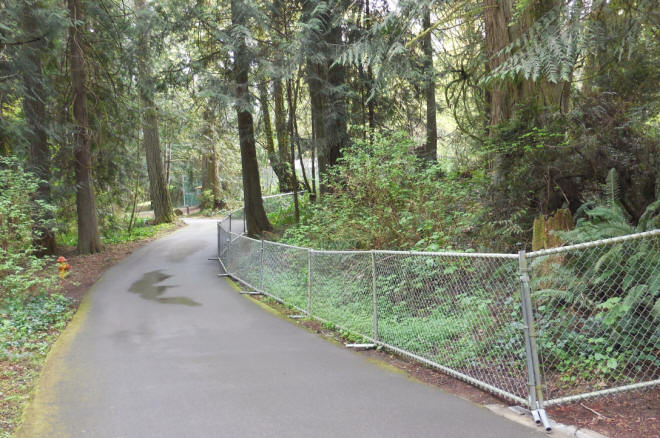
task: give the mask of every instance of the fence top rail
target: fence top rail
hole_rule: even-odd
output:
[[[527,253],[526,257],[536,257],[560,253],[574,250],[606,245],[621,242],[655,236],[660,236],[660,229],[650,231],[604,239],[571,245],[541,250]]]
[[[488,253],[466,252],[434,252],[412,251],[377,250],[372,250],[376,254],[403,255],[426,256],[460,257],[479,258],[493,258],[516,259],[520,256],[518,254],[504,253]]]
[[[253,238],[241,233],[235,233],[233,232],[229,233],[233,236],[236,236],[236,239],[233,240],[243,239],[251,241],[258,243],[261,243],[261,241],[262,240]]]
[[[269,199],[279,197],[289,196],[293,194],[293,192],[285,192],[287,193],[282,193],[265,196],[262,197],[262,199]],[[303,194],[306,192],[304,191],[299,191],[298,194]]]
[[[323,250],[308,248],[312,253],[316,254],[341,255],[354,255],[359,254],[368,255],[372,252],[368,250]]]
[[[279,242],[272,241],[264,239],[264,245],[274,245],[282,247],[291,248],[299,250],[310,251],[314,251],[309,248],[292,245],[286,244]]]

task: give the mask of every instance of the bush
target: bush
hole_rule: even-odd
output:
[[[27,294],[36,294],[46,291],[53,285],[54,279],[52,275],[44,275],[44,270],[53,262],[52,258],[38,258],[36,255],[37,249],[34,244],[38,235],[40,226],[45,226],[45,215],[52,207],[34,198],[39,182],[31,173],[25,171],[16,160],[7,158],[0,158],[0,302],[10,297],[23,296]]]
[[[301,225],[289,229],[283,238],[286,242],[297,245],[328,249],[398,249],[435,250],[457,248],[463,249],[493,244],[488,233],[493,232],[499,236],[506,235],[501,226],[478,233],[476,225],[485,222],[487,213],[479,200],[485,197],[488,180],[483,172],[477,172],[445,175],[440,163],[430,165],[422,161],[412,152],[415,144],[405,133],[397,132],[388,135],[375,134],[372,144],[360,140],[345,150],[339,164],[332,169],[325,183],[329,192],[301,212]]]

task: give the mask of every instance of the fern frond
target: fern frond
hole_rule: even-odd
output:
[[[618,174],[615,168],[611,168],[606,178],[605,187],[605,192],[608,206],[612,207],[619,201],[620,197],[620,190],[618,178]]]
[[[648,205],[638,222],[637,231],[641,232],[651,230],[656,228],[660,228],[660,199],[659,199],[649,205]]]

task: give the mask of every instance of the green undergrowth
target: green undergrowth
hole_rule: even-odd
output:
[[[488,376],[496,386],[511,380],[511,390],[525,397],[524,378],[525,356],[518,265],[515,259],[393,255],[375,254],[376,278],[372,277],[370,254],[347,254],[312,253],[311,314],[357,333],[373,337],[373,280],[376,284],[379,340],[471,375]],[[511,253],[526,245],[523,212],[513,212],[508,220],[494,220],[483,198],[488,197],[488,178],[477,172],[450,175],[438,165],[425,165],[411,152],[412,144],[400,133],[375,138],[372,146],[359,142],[346,151],[326,182],[329,191],[316,203],[302,203],[300,224],[296,225],[291,204],[271,211],[269,217],[278,230],[285,230],[281,242],[314,249],[347,250],[387,249],[428,251],[449,250]],[[657,352],[660,341],[660,250],[657,238],[635,240],[557,255],[530,258],[532,297],[535,308],[539,348],[550,397],[625,385],[656,378],[660,369]],[[635,224],[618,199],[616,184],[610,182],[599,197],[575,211],[575,230],[558,234],[564,243],[578,243],[660,228],[660,200],[650,205]],[[265,246],[263,276],[264,290],[300,308],[307,308],[308,251]]]
[[[300,224],[286,228],[282,241],[293,245],[333,250],[356,249],[394,249],[431,251],[472,248],[505,249],[515,246],[521,238],[521,230],[510,221],[503,225],[492,221],[490,211],[482,200],[487,197],[489,178],[482,170],[448,173],[443,163],[427,164],[411,152],[416,145],[405,133],[396,132],[385,135],[376,134],[372,143],[359,140],[349,148],[345,149],[338,165],[332,168],[324,183],[327,190],[315,203],[302,204]],[[270,213],[277,223],[291,224],[290,211]],[[284,214],[288,221],[278,219]]]
[[[35,296],[14,296],[0,301],[0,438],[9,438],[20,423],[22,412],[35,385],[49,349],[60,333],[66,326],[74,311],[71,300],[59,294],[47,294],[43,293]]]
[[[103,244],[115,244],[131,242],[153,237],[162,231],[173,228],[176,224],[168,223],[154,225],[150,224],[147,219],[142,218],[138,218],[129,233],[127,225],[109,226],[100,230]],[[56,234],[56,238],[58,246],[76,246],[77,242],[77,230],[73,226],[64,231]]]

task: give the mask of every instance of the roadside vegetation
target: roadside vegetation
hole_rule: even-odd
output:
[[[216,216],[244,206],[247,234],[318,249],[364,249],[498,251],[534,250],[657,228],[660,192],[660,50],[657,0],[575,1],[564,0],[456,1],[223,0],[215,2],[171,0],[8,0],[0,8],[0,306],[3,335],[3,371],[15,361],[39,361],[41,345],[69,316],[71,306],[59,294],[55,258],[65,250],[82,257],[168,231],[189,206],[193,215]],[[577,324],[594,329],[589,340],[574,336],[571,342],[586,346],[582,353],[548,341],[566,321],[556,314],[544,321],[546,349],[556,371],[577,369],[585,379],[616,375],[633,354],[657,369],[657,349],[641,348],[634,333],[645,333],[657,346],[658,277],[640,269],[658,262],[657,248],[647,247],[636,258],[622,251],[609,252],[602,263],[580,256],[545,263],[558,273],[536,285],[542,303],[572,317],[580,302],[598,311],[582,314]],[[417,333],[425,317],[448,329],[419,334],[412,342],[448,345],[461,335],[460,324],[442,308],[406,308],[396,291],[409,285],[384,276],[385,303],[400,332]],[[335,285],[328,285],[328,311],[366,327],[364,315],[332,296]],[[480,288],[460,312],[488,322],[489,292]],[[263,195],[301,191],[297,204],[286,208],[272,207]],[[270,275],[282,294],[294,294],[305,278]],[[430,266],[449,284],[457,283],[463,265]],[[600,338],[626,322],[619,345],[608,345]],[[431,281],[422,270],[406,264],[398,268],[420,281]],[[463,340],[456,344],[480,354],[480,347]],[[517,354],[498,344],[493,354]],[[630,285],[643,279],[647,294]],[[564,280],[587,276],[582,286]],[[497,327],[504,340],[512,327]],[[11,384],[21,379],[9,369]],[[466,356],[459,352],[453,360],[463,362]],[[632,283],[630,272],[642,272]],[[598,289],[607,280],[609,290]]]
[[[0,438],[9,438],[20,422],[23,410],[30,397],[50,348],[72,316],[78,303],[66,295],[67,283],[58,277],[58,266],[55,256],[43,256],[43,249],[37,245],[43,228],[57,229],[49,217],[55,208],[34,198],[38,190],[39,182],[32,173],[26,172],[16,160],[0,158]],[[137,219],[129,232],[120,222],[113,226],[111,221],[106,221],[101,230],[103,244],[107,246],[150,238],[176,226],[172,224],[149,225],[144,219]],[[59,251],[70,253],[76,243],[75,231],[56,233]]]

